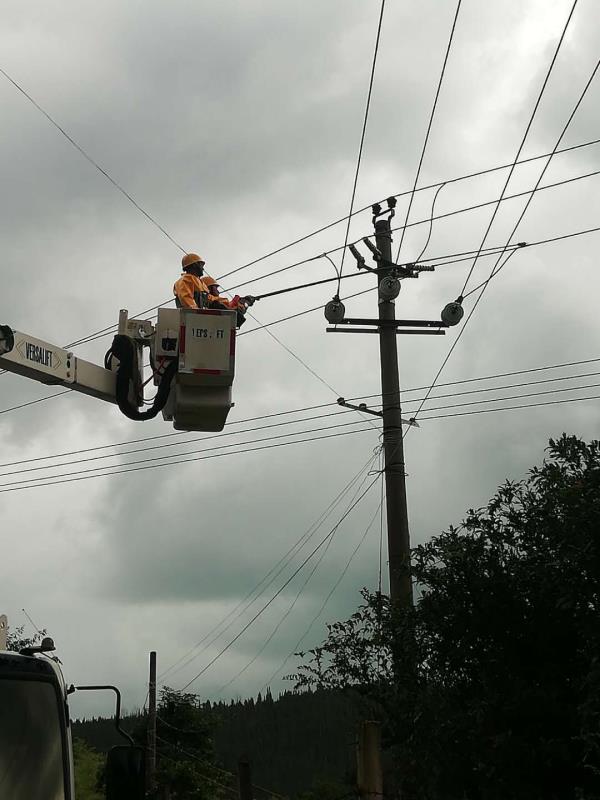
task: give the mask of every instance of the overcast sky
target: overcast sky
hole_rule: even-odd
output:
[[[9,2],[0,11],[0,65],[184,248],[202,253],[212,275],[222,275],[348,213],[380,5],[378,0],[202,2]],[[124,457],[116,448],[1,469],[0,484],[179,452],[200,455],[209,447],[351,422],[352,435],[256,452],[241,444],[232,456],[5,493],[1,496],[2,572],[0,607],[13,625],[28,624],[21,608],[55,637],[69,682],[118,684],[129,710],[145,703],[148,650],[158,650],[159,673],[180,659],[240,602],[317,520],[368,460],[379,442],[377,430],[350,414],[203,442],[198,433],[177,437],[179,447]],[[121,307],[134,314],[169,298],[182,252],[89,163],[7,79],[0,75],[1,267],[0,322],[60,345],[115,323]],[[422,186],[510,162],[514,159],[572,1],[463,0],[421,175]],[[440,383],[599,357],[597,233],[520,251],[491,283],[441,377]],[[568,431],[589,439],[598,435],[599,400],[425,421],[405,439],[412,542],[423,542],[487,500],[504,477],[518,478],[541,459],[549,437]],[[387,0],[356,202],[357,207],[411,188],[456,7],[454,0]],[[376,393],[380,385],[376,337],[327,335],[321,311],[271,327],[239,339],[231,422]],[[314,619],[377,511],[380,498],[378,482],[340,527],[317,570],[294,603],[315,561],[309,563],[244,635],[189,688],[205,698],[253,695],[270,679]],[[113,407],[75,393],[0,415],[1,464],[170,433],[169,423],[126,421]],[[600,41],[597,3],[580,0],[522,155],[549,153],[596,63]],[[598,226],[598,176],[537,193],[517,232],[517,240],[534,241]],[[595,376],[438,400],[440,394],[597,372],[594,364],[434,390],[426,408],[566,388],[570,391],[428,413],[432,415],[598,395]],[[260,275],[343,245],[343,224],[236,274],[239,291],[257,293],[334,275],[324,258],[260,282]],[[323,636],[325,622],[351,614],[362,586],[377,587],[380,527],[378,516],[304,645],[315,645]],[[398,316],[434,318],[460,290],[472,262],[462,262],[404,283],[397,307]],[[190,664],[164,679],[177,689],[185,684],[234,637],[343,515],[364,473],[302,551],[253,606],[217,642],[204,641]],[[399,337],[401,382],[405,388],[428,386],[459,330],[454,327],[445,337]],[[436,257],[479,248],[494,206],[436,221],[426,255]],[[437,199],[436,214],[497,199],[507,171],[446,186]],[[331,284],[257,303],[255,315],[263,324],[327,302],[334,292]],[[600,170],[597,144],[553,158],[543,185]],[[594,82],[564,138],[563,147],[599,139],[599,86]],[[56,390],[13,375],[0,376],[0,410],[51,394]],[[504,202],[485,244],[503,246],[524,204],[522,199]],[[532,188],[545,161],[517,168],[507,193]],[[407,231],[401,260],[416,258],[426,241],[426,224]],[[377,298],[373,292],[346,302],[351,315],[375,316]],[[73,714],[109,713],[110,700],[74,698]],[[12,471],[98,456],[109,459],[13,476]],[[411,221],[430,216],[433,190],[416,194]],[[100,363],[109,337],[76,348],[78,355]],[[351,240],[373,231],[367,211],[353,218]],[[344,282],[343,295],[360,292],[374,283],[369,275]],[[486,279],[494,261],[479,259],[468,288]],[[281,626],[254,662],[220,695],[218,690],[255,657],[279,622]],[[336,411],[335,406],[281,420],[285,421]],[[407,412],[423,392],[405,394]],[[401,224],[407,206],[402,199],[394,223]],[[243,431],[272,421],[231,426]],[[343,272],[356,271],[348,257]]]

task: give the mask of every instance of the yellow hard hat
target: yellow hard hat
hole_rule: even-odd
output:
[[[204,275],[203,274],[202,279],[206,286],[210,287],[215,286],[219,286],[219,284],[217,280],[211,276],[209,275]]]
[[[188,253],[183,256],[182,261],[182,266],[184,269],[194,264],[199,263],[204,264],[205,262],[202,257],[195,253]]]

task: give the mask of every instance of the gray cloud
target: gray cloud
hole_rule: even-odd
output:
[[[31,14],[15,3],[5,9],[1,40],[5,68],[185,247],[205,253],[211,270],[220,275],[347,212],[363,113],[378,4],[341,0],[308,8],[305,3],[181,3],[85,5],[50,1]],[[14,625],[20,623],[22,606],[55,634],[70,677],[119,684],[129,707],[143,702],[148,649],[158,649],[162,667],[176,660],[242,598],[318,515],[371,452],[376,433],[3,495],[1,525],[8,568],[3,597]],[[2,245],[0,321],[62,344],[114,322],[121,307],[137,312],[169,297],[181,255],[8,83],[2,79],[3,145],[1,152],[0,238]],[[423,184],[512,160],[569,5],[535,1],[463,6],[421,177]],[[488,289],[441,381],[595,357],[600,345],[596,323],[597,280],[593,236],[519,252]],[[594,402],[430,421],[406,438],[412,540],[422,541],[485,500],[505,476],[517,477],[540,458],[548,436],[568,429],[588,438],[597,435],[598,408]],[[359,206],[411,186],[454,10],[429,1],[387,7],[357,200]],[[273,328],[273,332],[334,388],[331,392],[263,331],[240,339],[232,421],[378,391],[377,345],[369,337],[325,336],[320,312]],[[116,409],[73,395],[0,416],[1,463],[162,434],[164,422],[137,425],[121,418]],[[289,652],[338,577],[378,503],[376,489],[341,529],[321,566],[272,643],[229,692],[254,692]],[[599,41],[594,6],[582,3],[525,148],[526,155],[550,150],[595,62]],[[596,225],[597,178],[538,194],[517,233],[529,241]],[[257,652],[300,588],[304,573],[196,686],[201,693],[214,692]],[[404,285],[397,309],[406,317],[434,316],[460,289],[469,265],[458,263]],[[359,586],[376,582],[378,534],[374,529],[311,635],[310,645],[322,635],[322,621],[344,616],[355,607]],[[399,346],[403,386],[427,386],[456,334],[440,337],[402,337]],[[428,254],[435,255],[477,247],[490,218],[491,207],[435,223]],[[340,226],[233,277],[248,286],[263,273],[342,244],[344,228]],[[504,173],[446,187],[438,198],[438,214],[498,196]],[[266,322],[324,303],[334,291],[331,285],[258,303],[255,316]],[[597,147],[557,157],[544,179],[549,182],[598,168]],[[567,145],[598,137],[598,104],[595,84],[566,137]],[[0,376],[0,410],[52,392],[15,376]],[[262,290],[333,275],[329,262],[319,261],[254,286]],[[523,206],[523,200],[506,203],[494,225],[488,243],[502,243]],[[428,233],[423,226],[407,232],[402,257],[416,257]],[[509,192],[531,187],[540,164],[516,171]],[[347,302],[351,313],[373,315],[376,298],[371,294]],[[99,363],[110,337],[78,348],[82,356]],[[411,219],[429,216],[433,192],[416,196]],[[105,700],[77,700],[76,713],[109,708]],[[469,286],[487,278],[493,262],[481,258]],[[371,232],[368,213],[350,227],[353,238]],[[368,277],[345,283],[345,294],[370,286]],[[395,221],[401,224],[406,204],[402,201]]]

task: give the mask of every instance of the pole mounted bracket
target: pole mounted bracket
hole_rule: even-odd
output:
[[[383,419],[383,412],[371,409],[364,403],[356,405],[346,402],[344,398],[340,397],[337,401],[338,405],[360,412],[369,414]],[[418,423],[414,418],[407,419],[401,418],[402,424],[415,427],[420,427]]]

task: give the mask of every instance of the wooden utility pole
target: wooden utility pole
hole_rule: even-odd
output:
[[[240,800],[253,800],[253,790],[251,770],[251,765],[247,759],[240,759],[238,763],[239,796]]]
[[[358,268],[374,272],[378,285],[378,318],[351,318],[345,316],[345,307],[337,294],[325,307],[325,317],[335,327],[328,327],[326,332],[341,333],[374,333],[379,335],[382,411],[369,409],[365,403],[356,406],[339,397],[337,404],[382,418],[389,565],[390,597],[395,607],[412,608],[413,598],[410,559],[410,543],[405,476],[405,469],[402,424],[418,426],[417,420],[402,420],[397,345],[397,335],[402,334],[444,335],[446,327],[457,323],[462,315],[462,308],[458,302],[448,304],[439,320],[395,319],[395,300],[400,291],[402,278],[417,278],[421,272],[429,272],[435,269],[434,265],[411,264],[398,265],[392,261],[392,241],[390,221],[395,213],[396,200],[392,197],[387,200],[388,208],[384,210],[379,203],[372,206],[376,245],[367,237],[363,238],[364,244],[370,249],[377,264],[376,268],[367,266],[364,258],[353,243],[348,247],[356,259]]]
[[[0,617],[0,650],[6,650],[7,646],[8,623],[7,616],[3,613]]]
[[[381,800],[383,791],[383,782],[381,756],[381,734],[380,723],[376,721],[362,721],[359,727],[357,751],[357,784],[359,796],[365,800]]]
[[[156,652],[151,650],[150,654],[149,677],[148,700],[147,754],[146,765],[146,784],[148,792],[154,792],[156,788],[155,778],[156,764]]]
[[[383,439],[389,563],[390,600],[403,607],[412,607],[413,599],[410,566],[410,542],[405,477],[405,471],[397,342],[397,330],[394,326],[395,316],[395,301],[383,299],[381,291],[381,283],[393,275],[394,267],[392,260],[392,238],[389,218],[375,219],[376,246],[381,254],[378,272],[378,317],[385,323],[379,329],[383,430]]]

